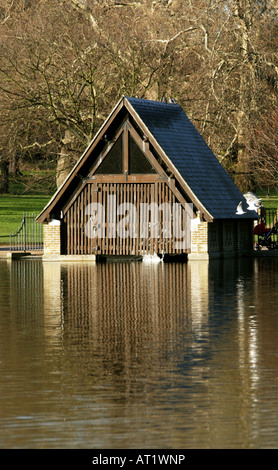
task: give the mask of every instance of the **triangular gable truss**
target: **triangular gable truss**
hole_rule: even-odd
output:
[[[48,222],[51,217],[58,218],[66,212],[82,190],[84,186],[95,179],[99,169],[118,139],[122,136],[122,140],[124,158],[123,165],[123,172],[118,174],[97,175],[104,181],[112,177],[119,182],[132,182],[137,181],[139,176],[130,174],[128,167],[129,143],[130,136],[146,158],[155,172],[148,174],[142,174],[143,181],[164,180],[183,207],[190,201],[194,204],[195,210],[199,210],[208,221],[213,221],[212,217],[201,204],[178,172],[173,164],[159,145],[127,99],[123,97],[118,103],[97,134],[64,182],[41,213],[37,218],[38,222]]]
[[[102,175],[120,175],[124,176],[128,175],[129,177],[133,174],[142,174],[140,173],[148,174],[159,173],[162,171],[160,167],[154,167],[149,159],[149,153],[146,148],[146,144],[140,137],[130,123],[129,119],[127,119],[113,138],[112,142],[109,142],[99,156],[90,173],[91,178],[97,174]],[[136,147],[138,150],[137,154],[144,166],[144,171],[132,171],[131,159],[133,155],[131,147]],[[105,167],[106,162],[109,158],[113,158],[117,160],[116,164],[112,168],[113,162]],[[122,153],[121,157],[121,162],[119,161],[119,153]],[[117,149],[113,155],[113,150],[117,145]]]

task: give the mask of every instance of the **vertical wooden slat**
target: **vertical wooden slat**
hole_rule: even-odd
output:
[[[70,212],[69,211],[65,214],[64,219],[64,221],[66,225],[66,254],[69,254],[69,250],[70,236],[69,232],[70,228],[69,217]]]
[[[76,241],[75,250],[75,254],[79,254],[79,198],[77,198],[76,211],[75,211],[76,229]]]
[[[167,185],[167,194],[168,192],[167,202],[168,200],[170,205],[171,211],[171,218],[172,219],[168,218],[168,223],[170,224],[171,228],[171,237],[169,237],[169,247],[168,249],[170,254],[174,253],[173,252],[173,215],[172,211],[173,205],[173,194],[172,194]]]
[[[135,232],[137,220],[136,213],[136,211],[134,211],[132,219],[132,222],[134,227],[134,231],[132,241],[131,239],[132,244],[132,248],[131,250],[132,254],[135,254],[136,252],[136,239],[135,235],[137,234],[137,231]],[[132,202],[134,206],[135,210],[136,208],[136,185],[132,184],[131,186],[132,198]]]
[[[142,207],[142,211],[140,210],[140,223],[141,227],[139,228],[143,229],[146,222],[145,217],[145,211],[143,205]],[[145,244],[144,231],[141,235],[140,239],[141,245],[141,253],[144,254],[145,250]],[[143,204],[144,198],[144,184],[141,184],[140,187],[140,208],[141,210],[141,204]]]
[[[76,217],[77,207],[77,203],[75,202],[73,206],[73,212],[72,216],[73,220],[73,239],[72,250],[72,254],[76,254],[75,249],[76,251],[77,239],[76,233],[77,227],[77,221]]]
[[[72,233],[72,223],[71,216],[72,208],[71,206],[68,212],[65,217],[66,217],[67,236],[67,254],[71,254]]]
[[[83,255],[84,253],[84,189],[81,193],[80,198],[80,254]]]
[[[99,196],[101,200],[100,204],[101,203],[104,207],[106,207],[105,203],[106,199],[106,185],[105,183],[101,185],[101,188]],[[106,238],[104,237],[105,233],[105,226],[103,231],[103,227],[102,227],[100,243],[101,243],[101,252],[105,254],[107,254],[106,249]]]
[[[122,184],[121,183],[120,199],[120,204],[122,205],[124,201],[124,185]],[[124,245],[123,240],[124,239],[120,238],[120,254],[123,255],[124,253]]]
[[[126,185],[126,209],[127,211],[129,206],[128,206],[130,198],[130,185],[128,184]],[[125,253],[126,255],[130,254],[130,240],[131,240],[129,236],[127,236],[127,238],[125,240]],[[129,227],[129,225],[126,226],[127,233],[128,233]]]
[[[76,210],[76,203],[75,203],[72,208],[72,239],[71,254],[73,255],[75,254],[76,240],[76,220],[75,216]]]
[[[148,210],[147,205],[146,206],[145,215],[145,219],[144,223],[146,224],[145,245],[145,254],[149,253],[148,252],[149,238],[149,214]],[[148,185],[146,184],[144,184],[144,197],[143,202],[146,204],[148,203]]]
[[[161,243],[161,250],[165,253],[167,249],[166,247],[167,239],[165,238],[166,236],[166,215],[162,210],[161,213],[161,228],[162,232]],[[162,184],[161,187],[161,205],[165,202],[165,198],[164,194],[165,190],[165,185]]]
[[[156,237],[154,240],[154,252],[157,253],[158,253],[158,238],[157,238],[159,235],[159,215],[158,213],[158,218],[156,222],[157,222],[158,226],[155,232],[156,236]],[[154,201],[153,202],[158,205],[159,208],[158,201],[158,183],[155,183],[153,186],[154,197]]]
[[[113,212],[114,216],[113,221],[113,227],[114,235],[112,241],[113,239],[112,245],[113,247],[112,254],[116,255],[115,254],[117,253],[116,249],[117,231],[117,220],[116,213]],[[115,209],[112,209],[116,211],[117,205],[117,185],[115,184],[114,183],[112,187],[113,189],[113,193],[112,193],[115,197]]]
[[[114,233],[115,229],[114,222],[114,207],[111,202],[109,208],[110,233],[109,231],[110,238],[109,241],[110,251],[112,255],[115,254],[114,251]],[[113,184],[110,184],[109,187],[109,196],[111,197],[114,195]]]
[[[108,220],[109,211],[108,202],[108,198],[110,190],[110,184],[108,183],[106,184],[105,197],[106,201],[105,202],[105,208],[106,226],[106,249],[108,254],[110,254],[111,247],[110,244],[109,231]]]
[[[95,253],[99,254],[114,255],[166,253],[183,252],[175,247],[175,241],[173,237],[175,232],[178,241],[185,224],[185,211],[183,207],[181,222],[175,217],[167,221],[168,213],[159,210],[158,231],[154,231],[156,227],[150,224],[154,222],[148,209],[140,213],[141,203],[148,204],[155,203],[159,207],[166,202],[170,205],[172,214],[173,203],[178,201],[165,182],[146,183],[142,182],[117,182],[103,182],[87,183],[64,215],[67,233],[67,254],[90,254]],[[138,219],[130,218],[130,225],[125,228],[131,230],[137,224],[137,237],[130,236],[121,238],[117,232],[117,225],[121,218],[125,217],[125,213],[115,218],[115,237],[111,236],[112,226],[108,226],[108,221],[112,221],[113,206],[107,204],[110,196],[116,195],[116,209],[121,204],[133,204],[136,209],[135,215]],[[86,225],[89,221],[90,215],[86,215],[86,207],[94,201],[104,205],[106,218],[104,232],[104,237],[94,238],[86,236]],[[165,238],[164,230],[170,224],[171,238]],[[146,227],[146,232],[141,236],[140,230],[141,226]],[[36,237],[32,233],[30,237]]]
[[[165,193],[163,202],[169,203],[169,189],[167,185],[164,185]],[[170,253],[170,238],[168,233],[167,236],[165,245],[165,251],[168,253]],[[166,221],[165,226],[167,231],[169,226],[170,228],[171,226],[171,221],[169,221],[169,215],[167,211],[166,216]]]
[[[93,226],[93,224],[92,221],[90,225],[92,233],[91,234],[91,250],[94,255],[96,253],[97,243],[97,239],[94,235]],[[93,183],[91,187],[91,200],[92,204],[96,203],[97,201],[97,183]],[[92,214],[89,215],[92,216]]]
[[[84,236],[84,254],[88,255],[88,238],[86,235],[86,226],[87,222],[86,209],[88,205],[88,192],[89,188],[87,184],[84,189],[85,190],[84,205],[83,212],[84,210],[84,216],[83,214],[84,220],[84,226],[83,230]]]
[[[137,236],[134,241],[134,250],[135,254],[138,254],[139,253],[140,241],[140,222],[139,218],[140,214],[139,213],[140,207],[139,190],[139,186],[137,183],[135,186],[134,184],[135,197],[136,205],[135,203],[136,209],[136,222],[137,232]]]
[[[124,184],[124,216],[122,217],[126,217],[127,202],[128,198],[128,188],[127,184]],[[124,255],[127,255],[128,253],[127,247],[128,241],[128,237],[126,237],[126,235],[125,231],[127,230],[127,226],[126,225],[122,228],[124,228],[124,232],[123,235],[124,235],[123,239],[124,251]]]
[[[76,237],[75,254],[79,254],[79,228],[80,224],[79,217],[79,197],[77,198],[76,211]]]
[[[101,206],[103,202],[103,184],[99,183],[101,184],[98,184],[97,198],[97,201]],[[103,230],[101,230],[100,233],[100,235],[97,240],[98,240],[97,246],[100,247],[97,249],[101,251],[100,252],[105,254],[104,250],[103,249]]]
[[[65,231],[66,241],[65,250],[65,254],[68,254],[68,240],[69,242],[68,231],[69,227],[67,226],[69,226],[68,221],[68,212],[64,217]]]
[[[155,237],[157,227],[156,226],[156,220],[152,221],[153,224],[155,221],[155,225],[152,226],[150,232],[150,246],[151,254],[154,254],[155,250],[155,240],[154,235]],[[155,197],[154,188],[154,184],[151,184],[150,187],[150,203],[155,203]]]
[[[121,184],[118,184],[117,187],[117,195],[116,206],[117,208],[120,204],[121,200]],[[119,255],[121,254],[120,249],[120,240],[117,232],[116,241],[116,254]],[[116,220],[118,224],[118,217]]]
[[[108,198],[110,190],[110,183],[106,184],[106,200],[105,204],[106,222],[106,249],[108,254],[110,254],[110,248],[111,250],[110,243],[110,239],[108,236],[108,216],[107,218],[108,212]]]
[[[77,234],[76,232],[77,239],[76,250],[76,254],[81,254],[79,253],[80,241],[80,197],[78,197],[77,200],[77,205],[76,218],[76,222]]]
[[[73,250],[75,239],[75,231],[74,226],[75,222],[74,217],[75,206],[73,206],[71,207],[70,216],[71,222],[70,226],[71,230],[70,237],[70,254],[74,254],[74,248]]]
[[[122,203],[125,210],[126,198],[126,186],[124,183],[122,186]],[[122,254],[125,255],[126,253],[126,239],[124,237],[124,231],[125,227],[123,226],[122,244]],[[123,217],[122,215],[121,217]]]
[[[89,208],[92,201],[92,185],[90,184],[89,183],[87,193],[88,197],[87,198]],[[88,249],[88,254],[92,254],[92,245],[91,234],[88,235],[91,235],[87,237]],[[89,221],[90,215],[87,215],[87,224]],[[88,226],[89,228],[89,223]]]
[[[163,234],[162,230],[161,217],[161,212],[160,210],[159,217],[159,238],[157,241],[157,250],[160,254],[162,251],[162,240]],[[160,207],[161,201],[161,183],[160,183],[156,186],[158,187],[157,194],[157,202],[159,207]]]
[[[72,244],[73,240],[72,227],[73,223],[72,218],[72,213],[73,207],[71,206],[68,212],[67,219],[67,232],[68,236],[67,245],[67,254],[72,254],[71,249]]]
[[[89,240],[86,234],[86,226],[87,222],[86,209],[88,205],[88,199],[89,187],[87,184],[85,187],[85,196],[84,213],[84,236],[85,250],[85,254],[89,254],[88,245]]]
[[[69,228],[68,217],[68,212],[64,217],[65,231],[66,241],[65,250],[65,254],[68,254],[68,247],[69,239],[68,232]]]
[[[127,186],[125,183],[123,186],[123,193],[124,201],[123,199],[124,207],[124,213],[127,207]],[[127,243],[128,241],[126,237],[125,236],[125,232],[126,228],[124,225],[123,242],[123,254],[126,255],[127,253]]]
[[[150,223],[150,213],[148,209],[149,199],[150,201],[149,190],[149,185],[145,184],[145,192],[144,197],[145,197],[144,201],[147,205],[146,206],[147,209],[146,214],[146,237],[147,235],[145,249],[146,254],[149,253],[150,245],[150,231],[149,227]]]
[[[91,187],[91,186],[89,183],[87,186],[87,203],[86,208],[91,207],[88,205],[90,205]],[[91,254],[91,246],[90,239],[87,235],[86,231],[86,227],[85,225],[85,230],[87,242],[87,254]],[[88,222],[88,214],[85,219],[86,225]],[[88,213],[88,210],[87,211]]]
[[[76,232],[77,228],[77,221],[76,216],[77,208],[77,204],[75,203],[73,207],[72,217],[73,221],[73,239],[72,250],[72,254],[76,254],[77,236]]]
[[[145,204],[144,222],[145,225],[146,223],[146,231],[144,241],[144,253],[147,254],[148,248],[148,231],[149,233],[148,221],[149,217],[148,216],[147,206]],[[146,203],[147,203],[147,189],[148,187],[145,183],[143,186],[143,202]]]

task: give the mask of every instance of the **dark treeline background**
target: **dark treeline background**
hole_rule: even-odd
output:
[[[87,146],[97,130],[122,95],[135,96],[157,100],[173,98],[180,104],[220,161],[243,191],[277,184],[278,178],[277,150],[278,144],[278,110],[277,103],[278,81],[278,4],[277,0],[122,0],[0,0],[0,109],[1,117],[0,140],[1,173],[0,192],[9,191],[9,178],[22,174],[23,168],[42,169],[55,169],[56,185],[60,183]],[[32,181],[42,173],[32,171]]]

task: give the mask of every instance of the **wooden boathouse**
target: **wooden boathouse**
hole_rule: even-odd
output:
[[[188,259],[205,259],[216,257],[240,255],[253,250],[253,223],[258,214],[247,209],[246,200],[205,142],[179,104],[127,97],[123,97],[117,104],[79,160],[37,219],[44,227],[44,259],[95,259],[99,257],[122,256],[141,257],[154,255],[158,257],[186,255]],[[242,201],[243,213],[237,214],[238,203]],[[155,210],[155,217],[150,208]]]

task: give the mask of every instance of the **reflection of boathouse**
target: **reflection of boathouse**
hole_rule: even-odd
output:
[[[245,199],[178,104],[158,102],[134,98],[123,97],[116,106],[62,185],[38,217],[38,221],[44,224],[44,259],[87,257],[119,255],[140,256],[156,254],[173,255],[186,254],[192,259],[243,253],[251,250],[253,238],[252,227],[256,213],[247,210],[241,215],[236,214],[237,205],[241,200],[246,208]]]

